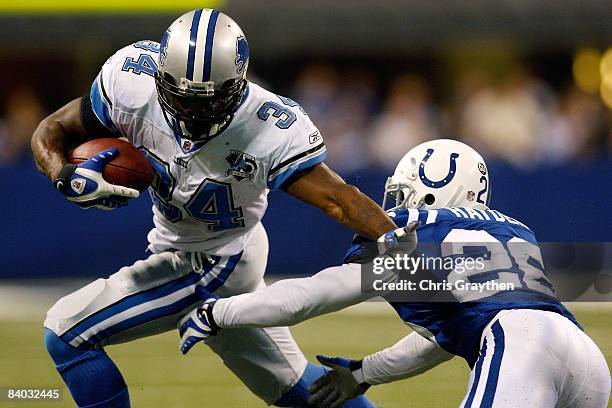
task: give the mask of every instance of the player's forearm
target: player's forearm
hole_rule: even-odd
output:
[[[31,141],[31,146],[33,154],[38,170],[52,180],[56,178],[63,166],[67,161],[66,152],[70,143],[70,139],[80,137],[84,132],[80,123],[80,98],[71,102],[42,121],[34,132]]]
[[[351,185],[345,184],[338,188],[334,194],[333,205],[329,213],[341,223],[360,235],[374,240],[386,233],[397,228],[395,224],[382,208],[355,187]]]
[[[322,163],[303,172],[290,183],[284,187],[285,191],[297,198],[322,210],[327,214],[360,235],[373,240],[397,228],[395,224],[387,214],[373,201],[354,186],[346,184],[343,179]]]
[[[362,366],[363,380],[368,383],[373,385],[391,382],[412,377],[422,373],[453,357],[454,356],[444,350],[434,342],[430,341],[417,333],[413,332],[391,347],[373,354],[364,358]]]
[[[60,124],[52,119],[48,118],[40,123],[33,135],[31,141],[31,146],[33,154],[38,170],[52,180],[56,178],[63,166],[67,161],[65,150],[65,139],[63,131]]]
[[[265,288],[251,293],[220,299],[216,303],[213,309],[213,317],[218,326],[222,328],[290,326],[316,316],[335,311],[359,303],[375,296],[374,291],[363,291],[361,285],[361,270],[358,264],[345,264],[344,265],[328,268],[309,278],[281,280]],[[396,278],[392,273],[381,277],[384,280]]]

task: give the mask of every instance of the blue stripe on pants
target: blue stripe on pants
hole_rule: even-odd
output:
[[[93,346],[104,339],[121,332],[148,322],[164,317],[173,315],[198,302],[201,299],[194,293],[191,294],[173,303],[165,306],[156,308],[135,316],[129,318],[107,328],[90,337],[86,342],[92,346]]]
[[[211,280],[205,287],[208,292],[213,292],[223,285],[235,268],[237,264],[241,258],[243,251],[238,254],[234,255],[229,258],[224,269],[220,272],[218,276]]]
[[[137,326],[166,316],[170,316],[177,313],[200,300],[202,300],[194,293],[186,297],[180,299],[169,305],[153,309],[139,315],[131,317],[106,329],[105,329],[88,339],[88,343],[93,345],[105,338]],[[242,251],[239,254],[229,257],[228,261],[218,276],[211,280],[205,287],[209,292],[213,292],[225,283],[225,282],[234,270],[243,253]],[[212,268],[211,264],[207,264],[204,275],[210,272]],[[202,277],[201,275],[197,275],[196,284]]]
[[[205,263],[203,274],[191,273],[156,287],[127,296],[89,316],[72,327],[61,336],[62,340],[68,343],[89,329],[111,317],[138,305],[164,297],[183,289],[196,284],[219,263],[221,257],[213,257],[214,263]],[[122,321],[101,331],[86,341],[91,346],[109,336],[155,319],[176,313],[199,300],[194,296],[187,296],[171,304],[149,310],[138,315],[129,317]],[[234,270],[243,253],[243,252],[228,258],[225,266],[218,275],[209,282],[205,287],[208,291],[212,292],[222,286]]]
[[[61,336],[62,340],[69,343],[84,332],[94,326],[113,316],[123,312],[133,307],[171,294],[184,288],[195,284],[201,279],[200,275],[193,273],[184,276],[159,286],[127,296],[115,303],[97,312],[75,325]]]
[[[503,329],[498,319],[492,326],[492,331],[494,338],[495,345],[487,380],[483,398],[480,407],[483,408],[492,407],[497,387],[502,359],[505,347],[505,339]]]
[[[469,392],[468,398],[465,403],[464,408],[470,408],[474,399],[475,395],[478,385],[481,373],[483,363],[486,357],[487,347],[487,340],[485,337],[480,353],[480,355],[476,363],[474,370],[474,376],[471,388]]]

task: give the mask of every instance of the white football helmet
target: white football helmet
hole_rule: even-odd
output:
[[[233,20],[223,13],[210,9],[199,9],[186,13],[175,20],[165,32],[160,42],[160,53],[158,69],[155,75],[159,101],[169,124],[178,136],[195,141],[204,141],[222,132],[229,124],[243,97],[246,89],[246,76],[249,60],[249,47],[243,32]]]
[[[459,141],[448,139],[439,139],[420,144],[406,153],[397,166],[394,173],[386,182],[383,208],[387,209],[387,205],[391,202],[391,208],[415,208],[432,209],[444,207],[468,207],[487,210],[490,196],[490,185],[488,169],[481,155],[469,146]]]

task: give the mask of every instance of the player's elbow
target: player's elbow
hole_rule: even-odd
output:
[[[282,290],[284,296],[280,298],[268,300],[268,306],[269,310],[278,310],[282,317],[280,322],[275,322],[287,326],[292,326],[315,316],[314,312],[319,304],[323,301],[316,292],[312,290],[313,285],[311,285],[312,277],[309,278],[295,279],[275,283],[276,287]]]
[[[47,133],[47,130],[52,126],[52,120],[50,116],[42,120],[38,125],[34,131],[31,138],[31,147],[35,154],[36,148],[41,141],[43,137]]]
[[[58,117],[58,112],[54,112],[42,120],[34,131],[31,138],[31,145],[32,151],[36,154],[37,150],[41,148],[46,148],[49,143],[53,143],[57,138],[57,134],[63,135],[63,127]]]
[[[288,325],[293,325],[305,320],[309,309],[312,304],[312,300],[310,298],[307,290],[298,284],[292,291],[289,291],[289,301],[278,306],[286,315],[291,317],[285,322]]]
[[[35,158],[45,149],[46,140],[48,135],[53,131],[54,126],[57,126],[53,118],[50,116],[41,121],[33,133],[30,142],[31,149],[33,153]]]

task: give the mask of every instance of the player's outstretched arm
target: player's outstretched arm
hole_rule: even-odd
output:
[[[215,304],[212,312],[215,323],[221,328],[258,327],[290,326],[320,315],[336,311],[369,299],[375,296],[374,292],[361,291],[361,270],[359,264],[344,264],[325,269],[311,277],[280,280],[267,287],[254,292],[220,299]],[[396,279],[390,274],[387,279]]]
[[[336,311],[369,299],[377,295],[376,291],[361,290],[361,269],[359,264],[344,264],[326,269],[309,278],[289,279],[281,280],[267,287],[253,292],[220,299],[200,287],[196,288],[196,293],[205,301],[203,305],[187,315],[179,322],[180,346],[181,351],[184,355],[198,342],[215,335],[220,329],[246,327],[267,327],[290,326],[320,315]],[[397,278],[395,274],[391,272],[380,276],[381,281],[389,281]]]
[[[310,404],[320,407],[339,407],[347,401],[363,393],[372,385],[386,383],[409,378],[422,373],[454,357],[434,343],[414,332],[401,340],[393,346],[366,357],[359,361],[336,357],[316,356],[319,361],[333,370],[314,382],[310,389],[311,396],[309,400]]]
[[[344,182],[342,178],[325,165],[321,163],[297,175],[283,188],[286,192],[299,199],[322,210],[327,214],[360,235],[374,240],[384,234],[397,228],[395,224],[382,208],[355,187]]]
[[[196,343],[216,334],[222,328],[290,326],[322,314],[333,312],[369,299],[380,294],[372,285],[362,285],[362,266],[357,263],[350,263],[326,269],[309,278],[281,280],[267,287],[254,292],[221,299],[198,286],[195,293],[205,301],[201,307],[195,309],[179,322],[179,331],[181,336],[180,347],[183,354],[187,353]],[[405,251],[410,254],[417,246],[417,238],[416,229],[419,222],[414,222],[405,227],[397,229],[380,237],[377,241],[378,252],[385,257],[391,255],[396,251]],[[390,282],[397,279],[396,271],[386,270],[376,277],[382,282]]]
[[[286,279],[278,281],[267,287],[254,292],[220,299],[215,303],[212,312],[212,317],[217,326],[221,328],[289,326],[320,315],[333,312],[365,301],[381,294],[373,285],[362,285],[363,266],[358,263],[346,263],[341,265],[327,268],[308,278]],[[383,235],[377,240],[378,250],[382,256],[392,255],[397,251],[409,254],[417,248],[417,230],[418,222],[414,222],[405,227]],[[387,269],[377,275],[377,280],[387,283],[397,280],[396,271]],[[397,247],[388,247],[388,241],[397,242]],[[365,264],[372,259],[363,259]],[[390,233],[394,238],[389,238]]]

